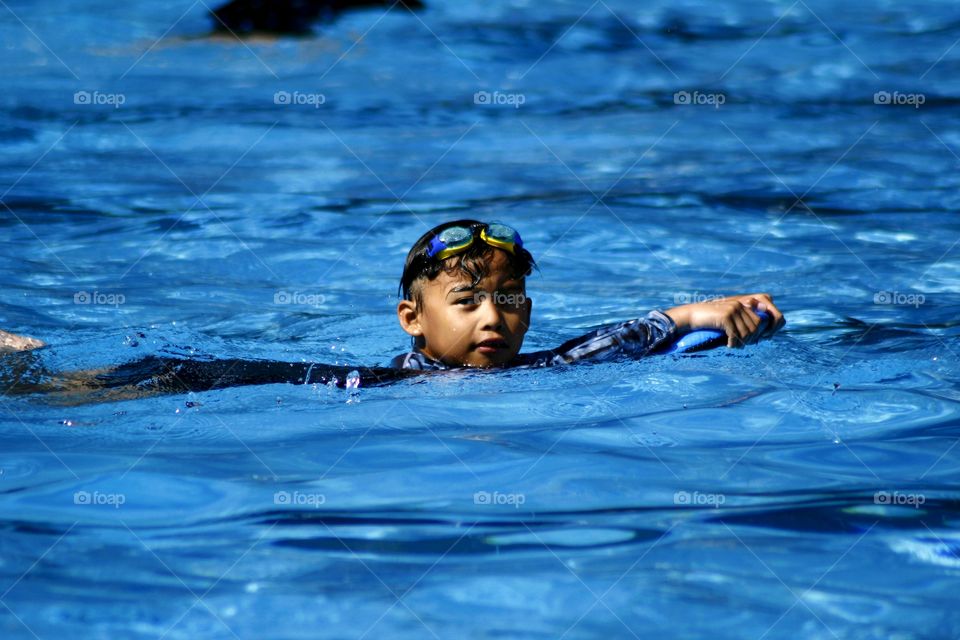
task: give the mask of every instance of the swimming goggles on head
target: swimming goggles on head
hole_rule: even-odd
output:
[[[457,226],[444,229],[432,239],[426,253],[428,257],[443,260],[464,251],[473,244],[477,236],[476,230],[480,229],[479,238],[487,244],[514,254],[517,247],[522,248],[523,244],[519,233],[511,227],[498,223],[483,224],[468,226]]]

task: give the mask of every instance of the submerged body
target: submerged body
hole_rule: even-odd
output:
[[[7,393],[56,393],[66,401],[120,400],[164,393],[202,392],[230,387],[269,384],[322,384],[345,388],[376,387],[435,371],[472,368],[468,366],[451,367],[416,350],[393,357],[389,367],[375,367],[244,359],[189,360],[180,358],[151,356],[103,370],[66,373],[51,372],[45,368],[38,352],[33,350],[9,355],[1,375]],[[678,335],[675,323],[661,311],[652,311],[644,318],[602,326],[582,336],[570,340],[556,348],[518,355],[501,368],[548,367],[623,355],[641,357],[668,347]]]
[[[215,30],[240,35],[259,33],[283,35],[303,35],[311,33],[314,24],[318,22],[329,22],[335,20],[343,12],[354,9],[381,8],[389,9],[395,7],[416,10],[423,8],[423,3],[419,0],[402,0],[395,2],[384,0],[233,0],[210,11]]]

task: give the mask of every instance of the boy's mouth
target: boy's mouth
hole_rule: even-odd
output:
[[[489,339],[478,343],[475,348],[479,353],[495,353],[500,350],[506,349],[508,346],[506,341],[502,339]]]

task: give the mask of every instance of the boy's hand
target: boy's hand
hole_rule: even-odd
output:
[[[45,343],[37,339],[16,335],[0,330],[0,353],[5,352],[28,350],[45,346]]]
[[[717,329],[726,333],[728,339],[727,346],[733,348],[740,348],[747,344],[753,344],[762,338],[769,337],[785,325],[785,320],[782,314],[773,303],[771,295],[765,293],[733,296],[707,302],[684,305],[667,310],[665,313],[673,319],[681,334],[700,329]],[[755,310],[766,311],[771,318],[763,330],[758,330],[761,321]]]

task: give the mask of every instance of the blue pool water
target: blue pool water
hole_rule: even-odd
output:
[[[956,596],[960,567],[960,375],[957,312],[960,301],[960,116],[960,9],[948,2],[573,2],[440,2],[418,15],[357,12],[305,39],[208,39],[204,3],[4,2],[0,4],[4,89],[0,97],[0,327],[48,341],[38,357],[50,370],[96,369],[158,354],[382,365],[409,345],[394,316],[396,285],[407,248],[426,228],[452,217],[497,218],[518,226],[542,270],[527,282],[535,313],[525,350],[552,347],[595,326],[720,293],[770,291],[789,321],[775,339],[747,349],[535,371],[458,373],[356,391],[314,386],[270,385],[93,404],[49,395],[0,396],[0,638],[958,638]],[[9,386],[17,358],[4,357],[0,377]]]

